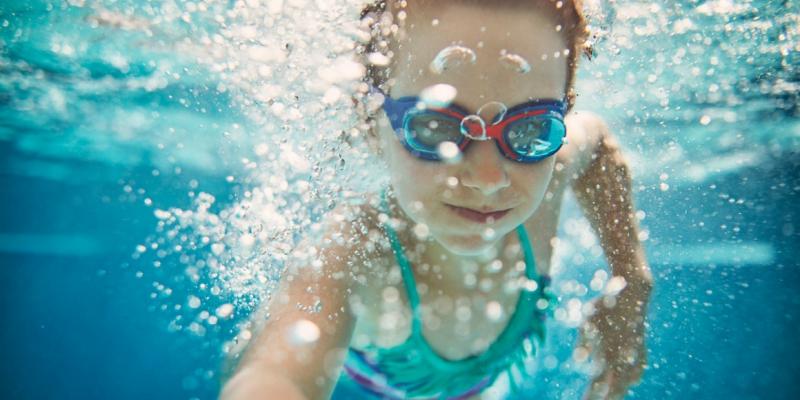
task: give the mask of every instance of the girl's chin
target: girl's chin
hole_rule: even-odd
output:
[[[480,235],[456,235],[436,238],[440,245],[453,254],[459,256],[492,259],[496,257],[498,252],[497,248],[498,238],[491,239],[485,238]]]

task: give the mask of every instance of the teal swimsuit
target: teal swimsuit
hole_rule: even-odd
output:
[[[527,278],[538,282],[534,291],[522,289],[514,313],[505,329],[484,353],[456,360],[450,360],[437,353],[423,337],[418,294],[412,270],[394,231],[388,224],[384,225],[401,271],[408,298],[412,309],[412,331],[408,339],[400,345],[386,349],[371,346],[362,351],[351,347],[345,361],[343,378],[377,399],[462,399],[480,392],[489,386],[505,371],[508,375],[512,387],[515,391],[517,384],[509,369],[515,364],[521,373],[525,373],[524,362],[525,358],[534,354],[532,334],[541,341],[545,339],[544,323],[547,310],[552,310],[554,301],[546,287],[550,279],[545,276],[537,277],[533,252],[523,225],[516,228],[524,254]],[[382,204],[383,211],[389,215],[384,192]]]

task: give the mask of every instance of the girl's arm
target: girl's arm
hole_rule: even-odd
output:
[[[592,398],[616,399],[624,396],[629,386],[638,382],[646,364],[646,351],[644,336],[646,311],[652,287],[652,277],[643,248],[638,238],[638,228],[632,196],[630,171],[615,139],[603,121],[593,114],[585,114],[581,117],[588,139],[582,171],[576,173],[572,188],[585,215],[598,235],[612,272],[614,286],[622,291],[605,296],[595,303],[596,310],[584,327],[582,333],[583,345],[602,360],[602,371],[594,379],[588,395]]]
[[[583,156],[586,160],[583,167],[572,182],[572,188],[584,214],[598,235],[614,276],[623,277],[630,287],[636,290],[649,290],[652,284],[652,279],[643,248],[638,238],[639,233],[632,196],[630,169],[620,150],[616,140],[604,122],[597,115],[586,113],[581,117],[589,142]]]
[[[307,253],[311,245],[306,240],[296,248],[296,253],[303,254],[288,262],[279,287],[271,297],[269,304],[257,311],[253,323],[256,327],[235,373],[224,387],[221,396],[221,400],[258,400],[262,399],[307,400],[328,399],[339,376],[356,320],[349,305],[349,295],[352,289],[348,261],[356,252],[352,251],[350,241],[344,240],[350,230],[340,222],[329,224],[325,236],[315,247],[317,252]],[[315,312],[308,311],[317,307]]]

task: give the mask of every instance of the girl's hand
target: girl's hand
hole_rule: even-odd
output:
[[[650,291],[649,284],[629,285],[616,295],[604,295],[594,301],[595,312],[582,327],[579,351],[583,350],[594,356],[601,366],[600,372],[593,380],[584,398],[585,400],[604,399],[622,399],[630,386],[638,384],[647,362],[647,354],[644,337],[645,333],[645,317]]]

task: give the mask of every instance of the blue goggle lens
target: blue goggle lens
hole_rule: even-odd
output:
[[[523,159],[536,159],[548,156],[556,152],[562,145],[565,132],[565,127],[562,121],[551,116],[536,116],[521,119],[511,123],[506,128],[504,134],[508,147],[516,154]]]
[[[436,151],[437,146],[442,143],[447,141],[458,143],[463,139],[459,129],[460,121],[454,118],[433,112],[420,112],[412,115],[407,120],[405,126],[406,140],[416,148],[420,150]]]

